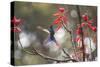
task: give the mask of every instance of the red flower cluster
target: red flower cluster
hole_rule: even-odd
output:
[[[88,21],[89,18],[88,15],[84,14],[83,16],[82,14],[82,18],[84,21]]]
[[[21,20],[16,18],[14,15],[13,20],[11,20],[12,24],[14,24],[14,26],[17,26],[21,24]]]
[[[76,29],[76,34],[78,35],[82,33],[82,25],[85,25],[83,24],[81,25],[78,25],[77,31]]]
[[[86,23],[84,21],[82,24],[81,22],[81,27],[87,26],[86,25]]]
[[[59,8],[59,11],[63,13],[65,10],[64,8]]]
[[[96,32],[97,30],[97,28],[96,27],[91,24],[93,24],[93,20],[89,20],[89,19],[88,15],[84,14],[86,15],[82,15],[82,19],[86,22],[82,22],[81,25],[79,25],[76,31],[76,34],[81,34],[82,33],[81,28],[85,26],[88,26],[92,31]]]
[[[93,20],[89,20],[89,19],[88,15],[84,14],[86,15],[82,15],[82,19],[88,23],[86,24],[85,22],[85,25],[89,25],[88,26],[92,31],[96,32],[97,28],[94,26],[92,26]]]
[[[52,15],[58,17],[53,21],[53,25],[55,25],[58,24],[57,30],[59,30],[62,27],[62,23],[65,23],[66,24],[67,21],[67,17],[66,16],[64,16],[65,9],[64,8],[59,8],[59,11]],[[63,22],[61,23],[61,22]]]
[[[11,22],[14,26],[11,30],[11,31],[16,32],[21,32],[21,30],[18,26],[21,24],[21,20],[16,18],[15,15],[11,21]]]
[[[96,27],[91,25],[92,24],[88,24],[88,26],[92,31],[96,32],[97,30],[97,28]]]
[[[73,42],[77,42],[81,40],[81,38],[82,37],[78,36],[77,37],[72,39]]]
[[[81,40],[81,39],[82,38],[78,37],[74,40],[77,42]]]

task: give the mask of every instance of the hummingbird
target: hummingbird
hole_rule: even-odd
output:
[[[66,37],[64,36],[64,32],[63,29],[61,29],[57,31],[56,32],[54,28],[51,24],[51,27],[50,25],[48,29],[42,28],[44,27],[38,26],[37,28],[43,31],[48,33],[48,35],[44,41],[43,40],[43,45],[41,45],[45,48],[44,49],[43,51],[45,51],[45,56],[46,55],[51,57],[54,58],[58,59],[63,60],[67,57],[65,53],[64,53],[62,49],[63,49],[62,45],[63,45],[61,40],[63,39],[61,38],[65,39],[62,37]],[[58,63],[50,60],[49,60],[48,61],[48,62],[53,63]],[[66,48],[66,52],[69,52],[67,50]],[[63,33],[61,33],[62,31]],[[59,38],[59,36],[60,36],[60,37]],[[43,52],[43,53],[44,53],[44,52]]]
[[[56,46],[60,47],[60,46],[57,41],[54,35],[55,35],[55,31],[53,27],[53,25],[52,25],[47,29],[45,29],[39,26],[36,28],[40,29],[45,32],[48,33],[48,37],[46,38],[45,43],[50,42],[52,41],[56,43]]]
[[[36,27],[39,29],[43,31],[48,33],[48,35],[46,39],[44,40],[43,45],[47,52],[46,51],[47,55],[48,55],[52,57],[56,57],[59,56],[61,47],[58,43],[54,35],[55,35],[55,31],[52,25],[47,29],[43,28],[40,26]]]
[[[48,38],[49,43],[51,41],[52,41],[56,43],[56,46],[60,48],[60,46],[57,41],[54,35],[55,35],[55,32],[53,26],[51,25],[48,30],[50,32]]]

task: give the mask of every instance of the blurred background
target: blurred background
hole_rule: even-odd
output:
[[[22,30],[22,31],[19,36],[20,36],[22,44],[24,48],[25,49],[31,52],[32,52],[32,46],[34,46],[39,49],[43,49],[42,48],[37,46],[39,45],[47,38],[48,34],[42,31],[37,29],[37,26],[40,26],[46,29],[48,29],[49,25],[53,23],[54,19],[55,19],[57,18],[52,15],[57,12],[60,7],[61,7],[65,8],[66,14],[65,12],[65,16],[69,17],[68,18],[68,22],[67,26],[69,30],[73,30],[73,37],[77,36],[75,34],[75,33],[77,26],[78,23],[79,25],[79,20],[77,12],[77,8],[76,5],[59,4],[42,3],[37,3],[33,2],[35,3],[29,2],[15,2],[14,9],[15,10],[14,13],[15,16],[20,19],[24,21],[23,22],[21,26],[20,26]],[[15,32],[14,39],[15,37],[14,42],[15,49],[14,51],[15,65],[20,65],[37,64],[48,64],[47,60],[40,57],[41,56],[35,55],[30,55],[24,52],[18,43],[18,36]],[[59,33],[57,37],[58,37],[58,41],[60,42],[62,47],[69,49],[71,50],[68,52],[71,52],[72,45],[70,40],[71,38],[70,39],[70,35],[69,33],[65,33],[62,29],[62,28],[57,32]],[[80,13],[81,15],[85,13],[89,13],[88,14],[90,18],[95,18],[94,23],[95,21],[94,26],[97,26],[97,7],[93,6],[81,6],[80,4],[79,9],[80,7]],[[89,31],[89,36],[92,38],[97,35],[96,33],[90,30]],[[56,25],[54,28],[55,28],[58,26]],[[95,37],[95,39],[98,39],[96,37]],[[96,44],[97,40],[95,42]]]

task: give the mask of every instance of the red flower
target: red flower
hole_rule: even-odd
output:
[[[62,13],[58,12],[52,15],[55,16],[59,17],[61,14]]]
[[[87,23],[92,24],[93,22],[93,20],[88,20]]]
[[[76,32],[77,36],[78,35],[82,33],[81,29],[77,29]]]
[[[59,11],[63,13],[65,10],[64,8],[59,8]]]
[[[62,16],[58,17],[57,19],[55,19],[53,23],[55,24],[59,24],[61,22],[62,18]]]
[[[21,22],[21,20],[16,18],[15,15],[11,21],[15,26],[18,26]]]
[[[64,23],[66,24],[67,22],[67,18],[64,16],[59,16],[58,18],[54,20],[53,24],[57,24],[58,26],[56,31],[58,31],[63,25],[61,24]],[[61,23],[61,22],[62,22],[62,23]]]
[[[82,15],[82,17],[84,21],[88,21],[89,18],[88,15]]]
[[[62,23],[66,24],[67,20],[67,18],[68,17],[64,16],[64,13],[65,9],[63,8],[59,8],[59,11],[56,13],[52,15],[58,17],[53,21],[53,25],[57,25],[56,24],[58,25],[57,30],[58,30],[63,26]]]
[[[81,38],[80,37],[76,37],[75,40],[77,42],[81,40]]]
[[[81,27],[83,27],[87,24],[84,22],[82,24],[81,22]]]
[[[55,31],[58,31],[62,26],[62,24],[59,24]]]
[[[21,20],[16,18],[15,15],[11,21],[14,25],[14,27],[12,27],[11,31],[16,32],[21,32],[21,30],[18,26],[21,24]]]
[[[92,25],[90,24],[88,24],[88,27],[92,29]]]
[[[91,30],[92,28],[92,31],[96,32],[97,30],[97,28],[92,26],[91,24],[88,24],[88,26]]]
[[[64,16],[60,16],[56,19],[55,19],[53,23],[55,24],[59,24],[62,20],[65,24],[67,22],[67,18]]]
[[[90,28],[95,32],[97,31],[97,28],[95,27]]]

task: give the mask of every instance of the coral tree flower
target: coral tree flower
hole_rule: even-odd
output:
[[[63,17],[61,16],[58,17],[58,18],[54,20],[54,24],[58,24],[62,21]]]
[[[75,42],[77,42],[81,41],[81,38],[78,34],[75,39]]]
[[[88,20],[87,22],[88,24],[92,24],[93,22],[93,20]]]
[[[98,29],[94,26],[92,26],[93,22],[93,20],[89,20],[88,22],[87,20],[88,26],[92,31],[96,32],[97,30]]]
[[[77,25],[78,27],[76,31],[76,34],[79,35],[82,33],[82,29],[81,31],[82,25]]]
[[[58,25],[57,30],[59,30],[62,27],[62,23],[65,23],[66,24],[67,21],[67,17],[66,16],[64,16],[65,9],[64,8],[59,8],[58,12],[55,13],[55,14],[53,14],[53,16],[58,17],[53,21],[53,25]],[[61,23],[61,22],[63,22]]]
[[[63,13],[65,10],[64,8],[59,8],[59,11]]]
[[[11,21],[15,26],[17,26],[21,24],[21,20],[16,18],[15,15]]]
[[[82,14],[82,18],[84,21],[88,21],[89,18],[88,15],[84,14],[83,16]]]
[[[16,32],[21,32],[21,29],[18,27],[21,23],[21,19],[18,19],[14,16],[12,20],[11,19],[11,23],[15,26],[11,29],[11,31]]]
[[[87,26],[86,25],[86,23],[84,21],[82,24],[81,22],[81,27]]]
[[[97,31],[97,28],[95,27],[90,28],[95,32]]]
[[[93,25],[93,19],[91,20],[89,20],[89,18],[87,14],[83,14],[85,15],[82,15],[82,19],[86,22],[81,23],[81,27],[88,26],[92,31],[96,32],[97,30],[98,29],[94,26]]]
[[[81,34],[83,32],[79,29],[77,29],[76,32],[77,35]]]

